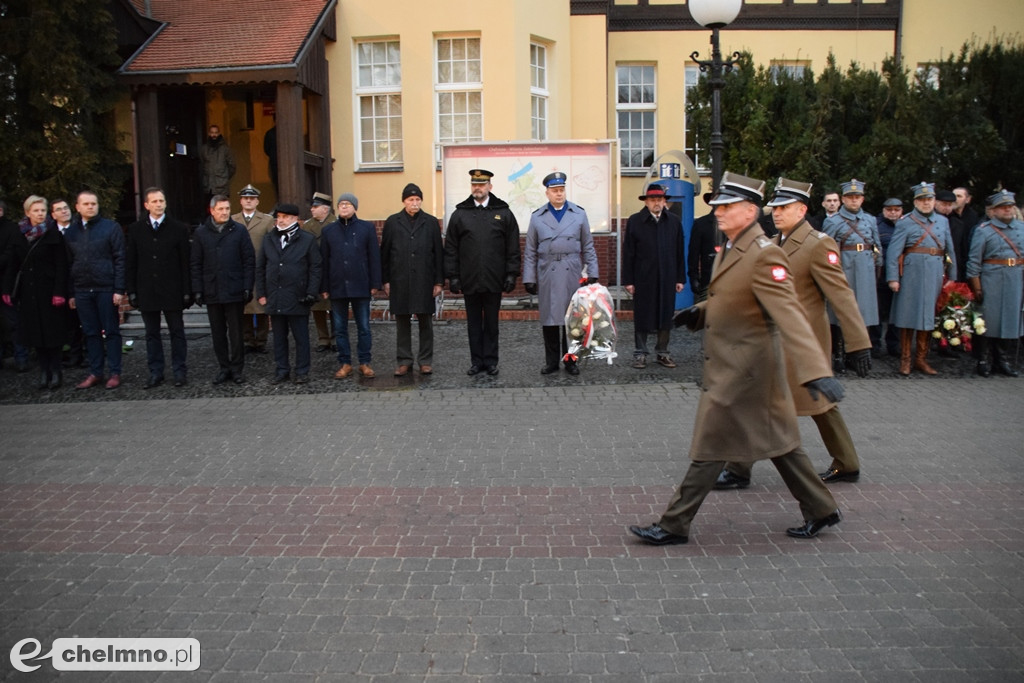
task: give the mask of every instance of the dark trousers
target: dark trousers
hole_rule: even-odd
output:
[[[175,376],[185,376],[187,372],[187,346],[182,310],[168,310],[166,311],[140,311],[144,324],[148,367],[151,375],[163,377],[165,369],[165,357],[162,344],[160,322],[162,313],[167,325],[171,348],[171,362],[172,370]]]
[[[361,297],[359,298],[342,298],[332,299],[331,315],[334,328],[338,362],[342,365],[352,364],[353,357],[348,332],[348,312],[351,307],[357,330],[357,357],[359,365],[369,364],[372,360],[372,334],[370,326],[371,298]]]
[[[899,354],[899,337],[898,328],[888,322],[890,316],[893,297],[893,293],[886,282],[881,281],[876,288],[880,325],[868,327],[869,338],[874,349],[880,352],[883,347],[883,340],[882,327],[884,323],[886,330],[884,336],[884,347],[889,354],[894,356]]]
[[[634,334],[635,348],[634,357],[645,356],[649,355],[648,344],[649,331],[643,331],[639,330],[634,327]],[[655,331],[656,339],[655,353],[660,357],[668,355],[668,346],[670,339],[671,329]]]
[[[75,301],[85,338],[90,373],[101,378],[104,372],[104,355],[111,374],[118,376],[121,372],[122,342],[119,325],[119,312],[113,301],[113,291],[89,291],[76,292]]]
[[[0,307],[7,332],[14,351],[14,357],[16,364],[21,365],[26,364],[29,358],[30,352],[30,348],[22,345],[17,341],[18,318],[16,308],[0,303]]]
[[[542,330],[545,349],[545,367],[555,369],[568,351],[568,341],[566,335],[565,326],[542,326]]]
[[[211,329],[211,336],[215,355],[217,359],[221,370],[230,372],[234,375],[241,376],[244,370],[243,327],[244,308],[245,304],[240,301],[230,303],[210,303],[206,304],[207,313]]]
[[[243,335],[244,346],[252,348],[260,348],[265,347],[269,334],[269,315],[265,314],[244,314]]]
[[[836,468],[843,472],[858,472],[860,468],[858,455],[848,428],[837,406],[833,406],[829,411],[811,416],[816,425],[827,451],[832,458],[831,468]],[[753,463],[746,462],[742,463],[728,463],[725,469],[739,477],[747,479],[751,479],[752,467]]]
[[[411,315],[402,315],[396,314],[396,360],[398,365],[412,365],[414,357],[412,350]],[[419,348],[415,358],[416,362],[421,366],[426,365],[432,365],[433,351],[433,339],[432,318],[430,314],[417,314],[419,343]]]
[[[465,307],[467,316],[467,325],[472,365],[483,367],[497,366],[499,349],[499,315],[502,293],[485,293],[464,294]]]
[[[68,350],[67,359],[69,365],[81,365],[85,354],[85,347],[84,336],[77,310],[68,308],[68,314],[67,323],[69,332],[68,341]]]
[[[311,310],[317,332],[318,341],[318,345],[325,346],[331,346],[333,340],[328,321],[332,311],[328,310]]]
[[[838,509],[834,498],[815,471],[806,453],[801,446],[790,452],[771,459],[793,497],[798,501],[804,521],[821,519]],[[722,461],[693,461],[658,524],[669,533],[688,536],[692,520],[706,496],[713,488],[718,477],[726,463]]]
[[[273,333],[273,345],[277,376],[281,376],[290,374],[289,347],[288,336],[290,332],[295,341],[296,348],[295,355],[295,368],[296,376],[309,375],[311,360],[309,326],[309,315],[271,315],[271,325]]]

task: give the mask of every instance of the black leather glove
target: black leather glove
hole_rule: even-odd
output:
[[[128,293],[127,295],[129,303],[132,308],[138,308],[138,303],[137,294],[133,293]]]
[[[596,277],[588,277],[587,280],[587,285],[590,285],[598,283],[599,279]]]
[[[306,294],[301,301],[302,304],[307,305],[313,305],[316,301],[316,296],[310,294]]]
[[[700,312],[698,306],[691,306],[676,315],[673,320],[675,327],[685,326],[690,327],[695,326],[698,320]]]
[[[534,295],[538,295],[538,287],[537,283],[530,282],[524,283],[524,287],[527,293]]]
[[[253,299],[253,294],[252,292],[248,290],[244,290],[244,299],[245,303],[250,303]]]
[[[856,374],[862,378],[867,376],[871,369],[871,358],[869,348],[856,351],[847,354],[848,359],[852,360]]]
[[[514,289],[516,280],[515,276],[507,275],[504,280],[503,293],[511,293]]]
[[[194,301],[196,305],[201,307],[204,306],[204,298],[202,293],[196,293],[194,296]]]
[[[458,278],[454,278],[449,280],[449,289],[452,294],[462,294],[461,283]]]
[[[833,403],[841,401],[845,394],[842,384],[838,380],[833,377],[823,377],[806,383],[805,386],[814,400],[819,399],[819,394],[824,396],[828,401]]]

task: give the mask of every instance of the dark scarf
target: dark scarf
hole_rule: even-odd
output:
[[[20,233],[25,236],[28,242],[33,242],[44,234],[46,227],[45,222],[36,226],[31,225],[29,220],[26,216],[19,224]]]

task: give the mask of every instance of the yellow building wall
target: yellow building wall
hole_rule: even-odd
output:
[[[334,158],[333,179],[335,194],[352,191],[359,199],[359,215],[367,220],[381,219],[401,209],[401,191],[408,182],[415,182],[424,190],[424,209],[435,215],[442,214],[440,174],[435,167],[434,39],[443,36],[480,36],[481,42],[483,85],[484,140],[527,140],[531,137],[529,52],[532,39],[548,45],[549,109],[549,140],[577,137],[574,111],[579,104],[573,96],[573,44],[568,0],[520,0],[491,3],[475,12],[462,1],[438,0],[428,6],[409,2],[342,2],[337,9],[338,41],[328,46],[332,124],[331,130]],[[403,171],[361,171],[357,169],[353,59],[356,40],[387,38],[400,40],[402,75]],[[601,137],[603,128],[597,130],[595,118],[583,116],[581,125],[595,126],[589,137]]]
[[[942,60],[958,53],[964,42],[975,41],[981,44],[990,43],[997,39],[1021,41],[1024,37],[1024,0],[972,0],[968,1],[904,0],[903,41],[903,62],[912,72],[918,65]]]

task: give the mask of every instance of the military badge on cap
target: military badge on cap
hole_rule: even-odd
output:
[[[251,184],[248,184],[240,190],[239,195],[242,197],[260,197],[260,191]]]
[[[777,282],[781,282],[786,281],[787,277],[787,272],[785,266],[774,266],[771,270],[771,276],[773,280]]]
[[[863,182],[856,179],[852,179],[849,181],[841,184],[842,195],[863,195],[865,186]]]
[[[935,198],[935,187],[933,183],[922,182],[912,187],[911,189],[914,199]]]
[[[482,169],[473,169],[469,171],[472,184],[480,184],[489,183],[494,174],[492,172]]]
[[[781,206],[796,202],[810,203],[810,193],[813,186],[811,183],[805,183],[780,177],[774,190],[774,195],[771,201],[767,203],[766,207],[772,207]]]
[[[1007,205],[1016,205],[1015,194],[1004,189],[993,194],[986,198],[986,207],[992,208]]]
[[[759,205],[763,202],[764,198],[765,183],[762,181],[726,171],[722,177],[718,191],[708,204],[713,205],[720,205],[746,201]]]
[[[556,171],[544,177],[542,184],[546,187],[564,187],[566,184],[567,177],[565,173]]]

